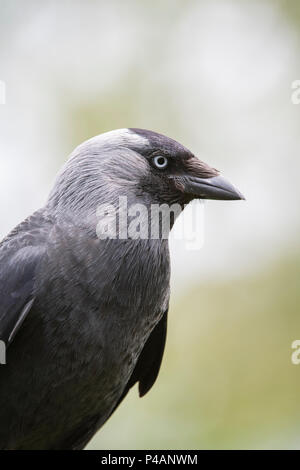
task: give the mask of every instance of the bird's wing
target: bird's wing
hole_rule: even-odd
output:
[[[16,250],[1,250],[0,257],[0,340],[4,341],[7,346],[11,343],[16,334],[29,312],[35,300],[34,290],[35,284],[35,276],[36,270],[42,255],[42,250],[40,247],[26,246]]]
[[[139,393],[140,397],[144,396],[151,388],[155,382],[159,372],[164,352],[167,332],[167,322],[168,310],[166,310],[158,324],[155,327],[151,333],[138,359],[137,363],[133,372],[120,398],[112,410],[107,419],[109,418],[123,400],[132,386],[134,386],[136,382],[139,382]]]
[[[152,387],[155,382],[159,372],[165,347],[167,328],[167,319],[168,311],[166,310],[158,324],[155,327],[151,333],[139,357],[132,375],[127,386],[128,390],[137,382],[139,382],[139,393],[140,397],[144,396]]]

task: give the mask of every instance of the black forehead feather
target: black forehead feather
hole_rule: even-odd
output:
[[[194,155],[185,147],[173,139],[159,133],[152,131],[144,129],[134,128],[129,128],[130,131],[146,139],[150,143],[147,147],[144,152],[145,155],[150,154],[155,151],[161,150],[161,151],[165,152],[171,156],[178,157],[190,157]]]

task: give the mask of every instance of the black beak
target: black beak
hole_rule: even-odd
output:
[[[245,198],[231,183],[221,176],[216,176],[209,178],[200,178],[192,176],[185,177],[184,185],[184,189],[185,193],[192,195],[196,198],[206,199],[223,200],[244,200]]]

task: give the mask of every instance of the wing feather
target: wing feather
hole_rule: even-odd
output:
[[[16,250],[5,250],[4,255],[0,257],[0,339],[5,342],[7,346],[12,342],[14,338],[28,314],[34,303],[35,297],[35,276],[38,265],[42,255],[42,249],[38,247],[27,246]]]

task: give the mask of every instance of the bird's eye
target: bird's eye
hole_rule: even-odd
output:
[[[164,156],[158,155],[153,158],[153,162],[155,166],[159,169],[165,169],[168,165],[168,158]]]

